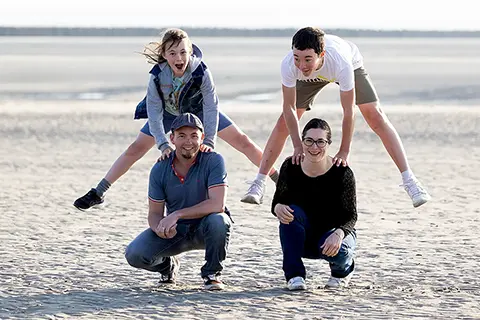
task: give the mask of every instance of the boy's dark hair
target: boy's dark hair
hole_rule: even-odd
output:
[[[331,143],[331,129],[329,125],[325,120],[318,118],[312,118],[304,127],[303,131],[302,132],[302,140],[304,139],[308,130],[313,129],[321,129],[327,132],[327,140],[330,145]]]
[[[326,32],[318,28],[310,27],[306,27],[301,29],[296,32],[292,39],[292,49],[297,49],[302,51],[309,49],[313,49],[315,53],[319,55],[320,53],[324,51],[325,43],[324,37]]]

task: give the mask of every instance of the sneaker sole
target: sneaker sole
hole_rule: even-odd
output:
[[[306,290],[306,285],[296,285],[298,286],[293,286],[288,288],[289,291],[297,291]]]
[[[240,202],[252,204],[256,204],[258,205],[262,204],[263,200],[262,198],[259,202],[252,196],[248,195],[246,196],[240,200],[242,201]]]
[[[103,203],[95,205],[85,209],[74,205],[73,206],[79,210],[85,212],[91,209],[102,209],[105,205],[104,201]]]
[[[414,208],[420,207],[422,205],[426,203],[430,200],[432,199],[430,198],[424,198],[426,199],[422,199],[413,203]]]
[[[204,285],[204,290],[217,291],[223,290],[224,289],[224,285],[222,283],[221,285],[217,284],[212,284],[208,285]]]

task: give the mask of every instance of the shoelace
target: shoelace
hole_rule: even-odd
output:
[[[418,181],[412,180],[410,180],[406,182],[408,183],[401,184],[400,186],[408,190],[406,191],[413,196],[416,196],[425,193],[425,192],[421,186],[422,185],[419,185]]]
[[[263,183],[256,180],[253,181],[251,183],[248,191],[249,193],[255,189],[256,189],[257,192],[254,193],[260,193],[258,192],[264,188],[264,184]]]

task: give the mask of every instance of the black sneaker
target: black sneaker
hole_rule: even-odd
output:
[[[179,270],[180,264],[179,259],[175,256],[171,256],[173,257],[168,257],[170,260],[171,269],[169,272],[164,274],[162,272],[161,277],[159,283],[166,284],[173,284],[177,281],[176,280]]]
[[[222,290],[224,289],[224,285],[221,279],[220,275],[209,275],[205,277],[204,278],[204,287],[202,287],[206,290]]]
[[[88,193],[83,196],[79,198],[74,202],[74,206],[78,209],[82,210],[86,210],[94,206],[98,205],[103,204],[104,200],[104,198],[99,197],[96,192],[96,189],[92,188]]]

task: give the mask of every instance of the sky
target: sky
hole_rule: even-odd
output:
[[[173,27],[222,27],[245,28],[300,28],[306,26],[314,26],[326,29],[331,28],[340,28],[392,30],[480,30],[480,22],[474,0],[437,1],[431,0],[401,0],[393,1],[377,0],[283,1],[239,0],[235,1],[207,0],[141,0],[137,1],[121,0],[62,0],[4,0],[0,13],[0,26],[48,26],[89,27],[152,27],[156,28]]]

